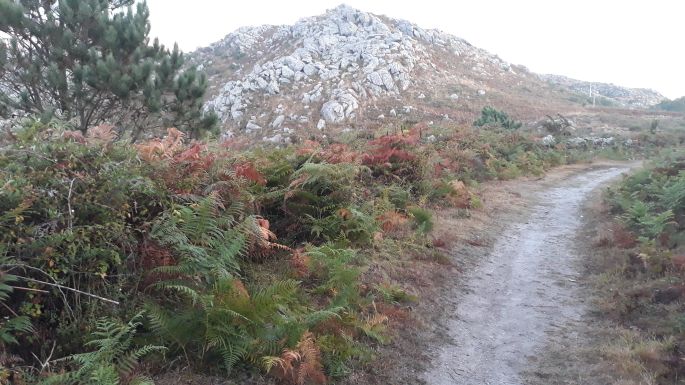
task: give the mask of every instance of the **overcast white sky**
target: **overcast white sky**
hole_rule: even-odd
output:
[[[625,86],[653,88],[671,99],[685,95],[685,0],[439,0],[345,0],[346,4],[365,11],[411,21],[425,28],[437,28],[463,38],[476,46],[483,48],[514,64],[521,64],[536,72],[560,74],[583,80],[609,82]],[[241,26],[268,24],[291,24],[303,17],[317,15],[340,4],[343,0],[305,0],[301,1],[255,0],[147,0],[151,13],[152,34],[168,46],[176,42],[185,52],[210,44]]]

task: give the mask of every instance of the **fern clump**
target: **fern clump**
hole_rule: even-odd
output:
[[[627,227],[633,230],[648,241],[657,239],[670,247],[676,247],[683,244],[680,233],[685,222],[685,164],[677,154],[658,160],[655,167],[639,171],[624,180],[618,189],[609,192],[609,198],[612,203],[614,212],[618,213]]]
[[[110,319],[102,319],[96,322],[94,331],[91,340],[85,344],[86,349],[94,346],[95,350],[71,355],[64,359],[74,365],[76,369],[59,374],[49,376],[39,384],[42,385],[66,385],[70,384],[87,385],[154,385],[153,381],[148,377],[136,373],[139,362],[142,358],[156,352],[161,352],[165,350],[164,346],[152,345],[147,345],[140,347],[135,346],[134,339],[138,329],[142,327],[143,313],[139,313],[126,323]]]
[[[245,255],[247,248],[247,240],[250,233],[249,222],[254,218],[244,218],[241,206],[225,208],[218,197],[210,195],[190,204],[182,205],[176,205],[154,221],[149,236],[163,246],[171,248],[177,255],[178,263],[170,266],[161,266],[156,269],[157,273],[182,277],[191,277],[195,279],[199,274],[204,275],[203,282],[210,282],[214,276],[230,277],[240,269],[239,258]]]
[[[312,247],[307,250],[307,254],[310,258],[309,269],[318,282],[318,285],[314,291],[331,296],[330,306],[335,307],[346,307],[357,302],[359,298],[358,280],[361,272],[358,268],[352,266],[360,261],[358,254],[353,249],[344,249],[338,248],[330,244],[326,244],[319,247]]]
[[[192,357],[200,362],[188,362],[189,365],[208,364],[219,361],[225,371],[229,372],[240,362],[257,362],[295,344],[308,329],[336,315],[341,310],[332,306],[323,310],[310,309],[301,302],[301,290],[297,281],[290,280],[275,282],[267,286],[250,288],[237,279],[218,279],[210,291],[198,292],[187,286],[170,286],[169,289],[177,292],[187,302],[182,306],[168,306],[152,304],[148,305],[153,331],[175,351],[187,358]]]

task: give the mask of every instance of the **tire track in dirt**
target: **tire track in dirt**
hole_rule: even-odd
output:
[[[581,206],[591,191],[626,171],[630,167],[614,167],[587,171],[567,178],[554,187],[538,191],[533,198],[535,204],[526,220],[512,224],[498,238],[489,256],[470,272],[464,284],[455,294],[458,303],[456,312],[448,324],[450,344],[440,347],[430,369],[424,375],[425,382],[432,385],[462,384],[467,385],[521,385],[526,383],[523,373],[530,370],[540,358],[550,338],[570,325],[580,323],[586,308],[579,294],[578,279],[578,259],[573,242],[581,224]]]

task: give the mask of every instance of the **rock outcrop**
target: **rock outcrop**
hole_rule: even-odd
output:
[[[190,55],[190,62],[200,66],[209,74],[210,88],[205,107],[218,113],[227,137],[244,132],[272,142],[299,134],[307,135],[301,130],[345,129],[352,126],[375,127],[394,124],[400,127],[404,121],[432,121],[470,124],[485,105],[517,109],[519,120],[563,112],[565,107],[577,108],[582,102],[572,102],[583,90],[582,86],[564,81],[564,87],[552,86],[566,78],[537,75],[520,66],[511,65],[498,57],[461,39],[438,30],[424,29],[407,21],[375,15],[342,5],[319,16],[305,18],[290,26],[265,26],[241,28],[209,47],[198,50]],[[596,86],[596,92],[630,106],[648,106],[664,98],[653,92]]]
[[[427,30],[403,20],[395,20],[374,15],[342,5],[321,16],[302,19],[293,26],[265,26],[240,29],[208,48],[197,52],[192,55],[195,62],[209,65],[221,55],[236,58],[236,63],[246,57],[254,56],[256,60],[250,69],[240,68],[233,73],[232,79],[225,82],[206,103],[206,109],[213,109],[227,126],[246,126],[240,123],[248,117],[264,112],[261,94],[286,106],[285,112],[301,113],[304,106],[313,110],[311,122],[321,119],[327,124],[338,124],[355,119],[358,115],[357,110],[364,105],[381,97],[396,97],[417,83],[415,72],[420,71],[440,75],[431,59],[430,50],[437,47],[451,55],[458,55],[473,48],[463,40],[436,30]],[[260,126],[280,127],[282,111],[268,111],[263,121],[252,121],[248,123],[250,130]],[[499,69],[508,70],[509,66],[493,56],[489,59],[496,62]],[[482,51],[480,55],[492,56]]]

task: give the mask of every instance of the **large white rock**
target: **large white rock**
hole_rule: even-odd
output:
[[[306,75],[310,77],[313,76],[318,73],[318,71],[317,67],[311,64],[305,64],[304,68],[303,66],[303,71],[305,74]]]
[[[259,77],[255,79],[256,85],[261,89],[265,89],[269,86],[269,82],[263,78],[261,77]]]
[[[260,130],[262,127],[257,124],[253,121],[249,121],[246,125],[246,127],[245,127],[247,131],[251,131]]]
[[[281,68],[281,76],[286,78],[289,79],[293,78],[295,74],[295,73],[289,66],[285,65],[282,67]]]
[[[401,63],[397,62],[393,62],[388,65],[388,70],[391,74],[396,75],[407,72],[407,70]]]
[[[265,91],[270,94],[278,94],[280,91],[279,83],[278,82],[274,80],[274,81],[269,82],[265,88]]]
[[[375,71],[367,75],[367,79],[374,85],[378,86],[382,86],[383,84],[383,79],[380,73]]]
[[[350,117],[359,106],[358,101],[355,96],[349,93],[342,93],[337,96],[337,100],[342,104],[344,108],[344,112],[346,117]]]
[[[342,104],[332,100],[327,102],[323,105],[320,113],[322,118],[328,123],[338,123],[343,121],[345,117],[345,110]]]
[[[394,81],[391,75],[387,70],[384,70],[380,72],[383,80],[383,84],[388,91],[392,91],[392,90],[396,89]]]
[[[285,62],[287,66],[295,72],[299,72],[300,71],[304,68],[305,64],[303,61],[297,58],[292,56],[289,56],[285,58]]]
[[[278,133],[271,137],[263,137],[263,140],[268,142],[275,143],[279,143],[283,142],[283,136],[279,133]]]
[[[357,32],[358,28],[356,25],[350,22],[343,22],[345,21],[338,23],[338,27],[340,35],[345,36],[350,36]]]
[[[554,147],[552,146],[556,145],[556,140],[553,135],[548,135],[544,137],[543,137],[541,141],[543,145],[549,147]]]
[[[270,126],[274,128],[278,128],[282,125],[285,120],[285,116],[283,115],[279,115],[274,119],[270,125]]]
[[[243,115],[243,111],[241,110],[242,106],[241,104],[235,104],[231,106],[230,114],[232,119],[236,120],[240,119]]]

